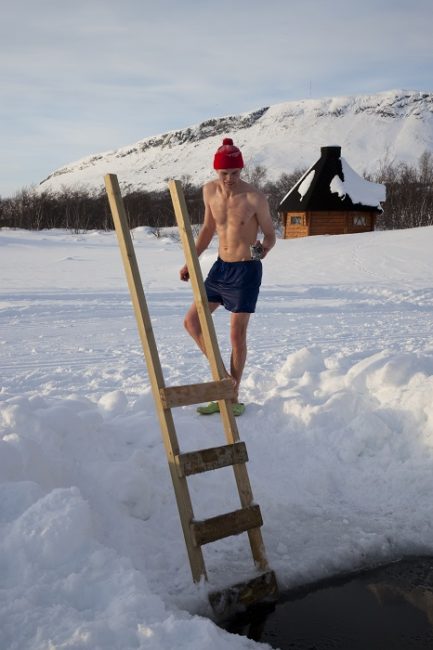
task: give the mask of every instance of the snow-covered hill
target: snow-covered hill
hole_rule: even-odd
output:
[[[260,164],[266,167],[270,179],[278,178],[283,172],[291,172],[296,168],[310,166],[319,156],[321,146],[340,145],[344,156],[359,173],[377,170],[384,161],[406,161],[413,164],[425,150],[433,150],[433,93],[397,90],[369,95],[290,101],[239,115],[211,119],[198,125],[148,138],[116,150],[90,156],[55,171],[39,185],[40,189],[58,191],[63,187],[103,188],[103,176],[107,173],[117,173],[123,190],[142,189],[160,189],[166,186],[166,179],[189,175],[194,184],[200,184],[212,177],[213,154],[225,135],[230,135],[243,150],[245,163],[251,167]]]

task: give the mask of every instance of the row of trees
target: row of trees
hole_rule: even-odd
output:
[[[433,153],[426,151],[420,157],[417,165],[402,163],[395,164],[391,162],[384,162],[373,180],[386,185],[387,198],[384,207],[384,211],[378,221],[378,226],[383,229],[398,229],[433,225]]]
[[[0,199],[0,226],[35,230],[57,228],[66,228],[76,232],[87,230],[111,230],[113,226],[107,199],[105,192],[94,192],[64,188],[61,192],[38,192],[33,189],[24,189],[11,198]],[[433,154],[426,151],[420,158],[417,165],[387,162],[383,164],[377,174],[368,179],[386,184],[387,196],[383,214],[378,219],[378,227],[384,229],[394,229],[433,225]],[[162,228],[175,225],[175,220],[169,191],[156,192],[134,191],[123,196],[130,227],[149,226],[158,237]],[[276,181],[268,181],[266,169],[260,166],[244,170],[243,177],[264,191],[267,196],[276,227],[280,226],[278,207],[283,197],[301,176],[304,170],[299,169],[290,174],[284,174]],[[201,188],[192,185],[189,177],[183,177],[182,182],[192,224],[200,224],[203,217]]]
[[[65,188],[58,192],[44,191],[40,192],[33,189],[25,189],[19,192],[12,198],[0,199],[0,226],[36,230],[58,228],[65,228],[77,232],[87,230],[113,230],[113,224],[107,198],[105,192],[94,192],[86,190]],[[149,192],[138,190],[125,194],[123,198],[130,227],[149,226],[158,237],[162,228],[175,225],[175,217],[168,188],[166,191],[155,191]],[[252,182],[264,190],[268,197],[275,223],[279,225],[278,205],[284,195],[303,173],[299,170],[290,175],[284,175],[275,183],[267,182],[264,168],[256,167],[251,170],[245,170],[244,178]],[[201,187],[193,186],[188,176],[181,180],[192,224],[201,224],[203,217],[203,204]]]

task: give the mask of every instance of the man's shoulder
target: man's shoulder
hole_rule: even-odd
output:
[[[210,200],[216,195],[217,191],[217,185],[216,181],[212,181],[207,182],[203,185],[202,192],[205,203]]]
[[[217,181],[213,180],[206,182],[203,186],[203,192],[215,192],[217,188]]]
[[[244,190],[245,192],[251,200],[256,201],[261,201],[266,200],[266,197],[264,193],[259,189],[251,184],[244,181],[245,185],[244,186]]]

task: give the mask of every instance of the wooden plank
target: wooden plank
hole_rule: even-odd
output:
[[[206,572],[203,554],[194,542],[190,527],[190,523],[194,517],[188,486],[185,478],[179,477],[174,459],[179,453],[179,446],[171,411],[163,408],[161,401],[160,391],[165,385],[157,348],[137,262],[117,177],[113,174],[107,174],[104,179],[111,211],[117,235],[123,263],[133,305],[139,333],[147,366],[151,386],[169,466],[186,546],[191,568],[193,579],[196,583],[206,576]]]
[[[295,229],[294,230],[292,226],[287,226],[285,232],[285,237],[286,239],[295,238],[299,238],[308,236],[308,229],[305,225],[300,228]]]
[[[248,456],[245,443],[239,442],[232,445],[228,445],[204,449],[193,452],[188,452],[178,455],[175,459],[180,476],[187,476],[217,469],[239,463],[244,463],[248,461]]]
[[[253,505],[238,510],[201,521],[196,521],[191,524],[192,535],[197,546],[204,545],[229,536],[236,535],[254,528],[257,528],[263,525],[260,509],[258,505]]]
[[[200,322],[206,353],[214,380],[222,380],[227,376],[221,357],[213,321],[209,308],[201,270],[196,250],[187,208],[181,184],[178,180],[170,180],[169,186],[170,191],[188,268],[196,306]],[[239,441],[239,434],[230,403],[221,400],[220,405],[220,412],[228,445]],[[248,490],[247,486],[240,486],[243,491]],[[242,505],[249,505],[249,503],[242,503]]]
[[[167,387],[160,389],[161,400],[164,408],[172,408],[180,406],[195,404],[213,400],[234,399],[235,395],[234,391],[233,382],[229,379],[224,379],[216,381],[198,384],[193,384],[181,386]]]
[[[203,334],[207,355],[214,380],[222,380],[225,376],[225,370],[221,357],[213,322],[208,304],[201,271],[181,183],[176,180],[171,180],[168,184],[179,229],[194,295],[195,302]],[[242,508],[250,507],[254,501],[246,464],[234,464],[233,469]],[[224,428],[227,444],[233,444],[239,441],[239,434],[230,402],[222,399],[219,403],[221,417]],[[260,528],[254,528],[248,531],[249,542],[254,560],[258,567],[263,570],[268,570],[268,565]]]
[[[209,601],[213,609],[219,620],[229,617],[236,613],[236,610],[242,610],[260,602],[274,602],[278,600],[279,595],[279,591],[275,573],[272,571],[268,571],[252,579],[209,594]]]
[[[221,357],[211,314],[209,309],[206,292],[191,227],[187,208],[181,184],[178,180],[172,180],[168,183],[171,196],[188,269],[196,306],[204,339],[207,356],[214,380],[220,380],[226,377],[224,366]]]
[[[124,266],[140,337],[149,373],[149,377],[154,395],[159,395],[159,389],[165,385],[151,321],[140,276],[139,269],[132,242],[122,198],[117,178],[114,174],[105,175],[105,181],[108,198]]]

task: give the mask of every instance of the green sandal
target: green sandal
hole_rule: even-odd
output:
[[[232,405],[232,409],[233,415],[237,417],[241,415],[245,412],[246,407],[244,403],[233,403]]]
[[[217,402],[211,402],[206,406],[201,406],[197,408],[197,412],[202,415],[211,415],[219,412],[219,406]]]
[[[211,402],[205,406],[201,406],[197,408],[197,412],[202,415],[211,415],[219,412],[220,411],[218,402]],[[246,408],[244,403],[232,403],[232,411],[234,416],[237,417],[243,414]]]

